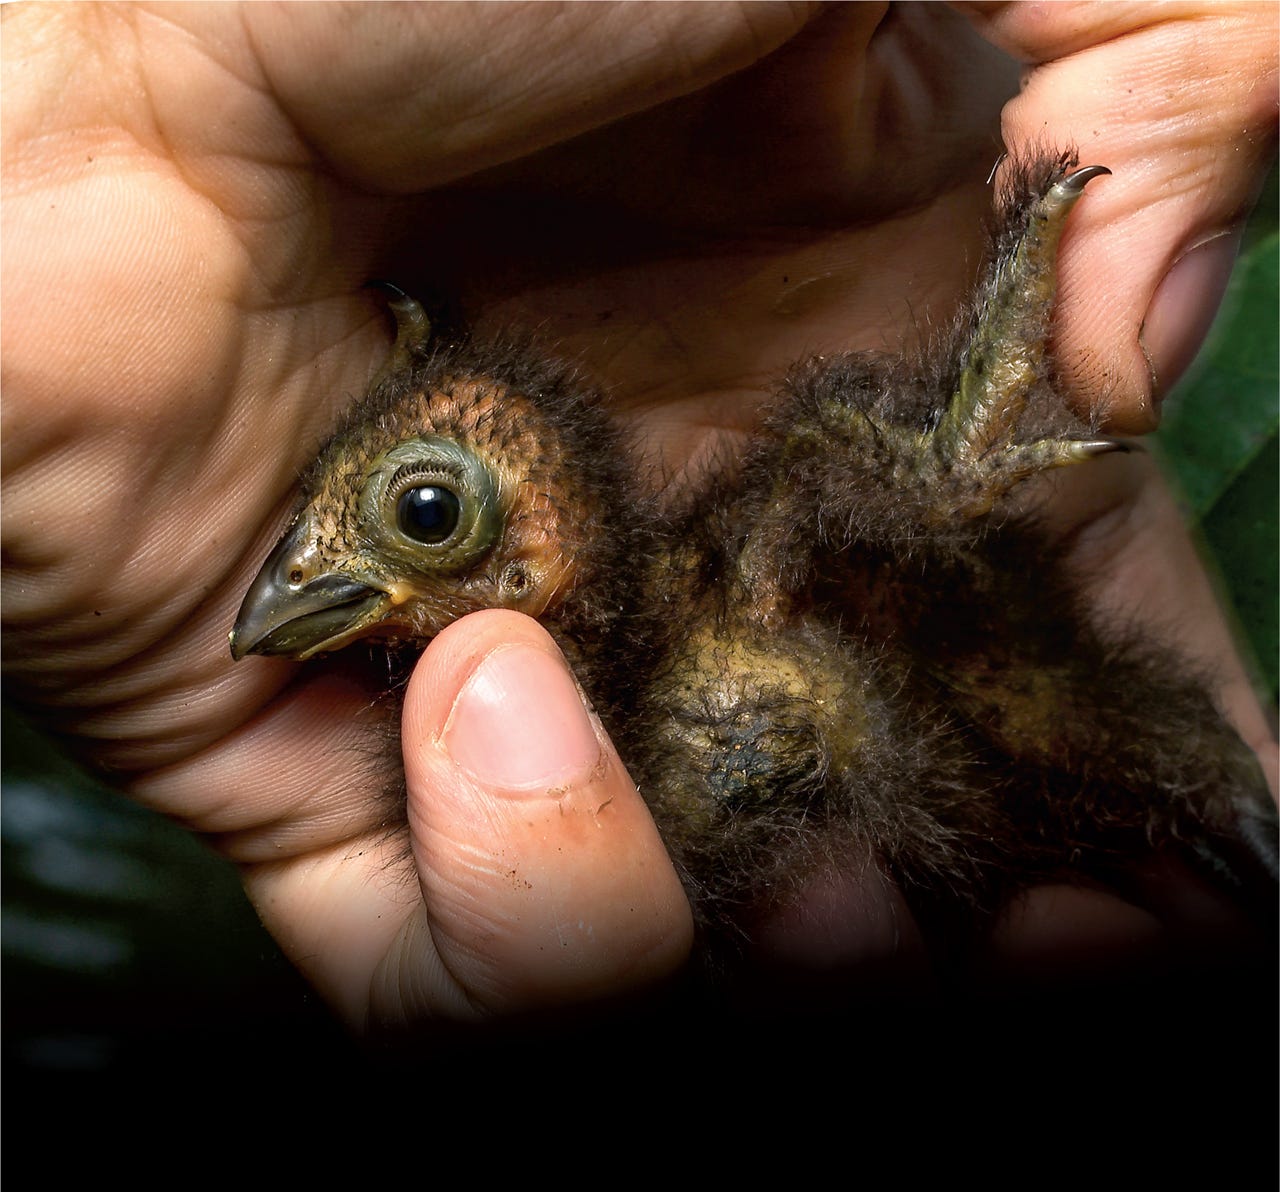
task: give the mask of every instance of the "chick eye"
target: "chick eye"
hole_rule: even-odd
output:
[[[498,541],[506,521],[499,476],[473,446],[438,436],[429,435],[399,441],[373,460],[358,499],[358,530],[363,540],[382,554],[384,561],[411,574],[436,578],[460,574],[476,566]]]
[[[409,489],[400,496],[397,502],[397,522],[401,532],[415,541],[430,545],[442,544],[456,531],[461,516],[461,503],[458,496],[449,488],[432,484]]]

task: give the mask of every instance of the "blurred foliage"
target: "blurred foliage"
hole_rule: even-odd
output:
[[[1235,614],[1238,641],[1253,668],[1256,687],[1274,710],[1277,702],[1280,608],[1280,471],[1280,365],[1276,333],[1280,322],[1280,236],[1277,232],[1277,173],[1274,169],[1242,242],[1242,251],[1211,333],[1191,369],[1167,399],[1161,428],[1153,445],[1182,498],[1211,570],[1215,570],[1224,604]]]
[[[235,870],[185,830],[103,786],[56,751],[6,705],[3,716],[3,831],[0,835],[4,978],[4,1062],[6,1075],[113,1073],[156,1060],[176,1046],[229,1066],[247,1058],[264,1033],[272,1036],[272,1054],[288,1050],[301,1022],[322,1030],[328,1018],[268,936],[245,898]]]

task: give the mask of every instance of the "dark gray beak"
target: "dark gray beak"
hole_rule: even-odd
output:
[[[237,661],[250,654],[283,656],[301,660],[338,648],[360,636],[382,617],[390,602],[387,592],[336,569],[315,574],[314,561],[308,558],[311,541],[310,525],[305,515],[299,518],[274,548],[246,594],[230,637],[231,654]]]

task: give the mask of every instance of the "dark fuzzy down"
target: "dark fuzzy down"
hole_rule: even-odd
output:
[[[443,414],[458,379],[484,378],[496,403],[482,418],[456,413],[456,433],[479,453],[521,449],[529,433],[556,464],[557,507],[580,565],[576,586],[542,618],[562,644],[651,807],[708,935],[748,943],[752,922],[830,868],[876,870],[901,888],[941,961],[952,965],[1011,895],[1042,881],[1098,883],[1153,907],[1169,902],[1144,876],[1158,857],[1205,875],[1264,947],[1274,920],[1275,811],[1256,764],[1184,660],[1135,634],[1099,634],[1052,549],[1032,522],[1011,518],[1003,498],[1027,476],[1066,461],[1053,453],[1097,437],[1061,400],[1047,356],[1056,237],[1069,207],[1053,188],[1075,165],[1069,155],[1043,154],[1014,168],[1000,203],[988,270],[954,329],[918,360],[851,355],[797,364],[741,464],[664,513],[646,496],[623,444],[581,379],[517,343],[419,346],[353,409],[306,480],[313,500],[357,443],[454,430]],[[1026,355],[1028,380],[1012,395],[980,388],[1000,363]]]

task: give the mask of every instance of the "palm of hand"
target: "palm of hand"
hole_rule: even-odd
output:
[[[229,159],[207,164],[204,145],[170,136],[173,154],[89,152],[78,175],[30,192],[23,200],[62,213],[31,251],[53,275],[76,279],[54,288],[32,280],[11,298],[24,317],[10,332],[5,355],[58,405],[43,425],[8,443],[18,466],[56,434],[90,423],[99,431],[82,449],[85,474],[95,478],[93,507],[13,548],[15,573],[26,559],[72,558],[87,538],[108,552],[89,575],[58,576],[56,589],[14,586],[17,604],[71,615],[53,648],[91,672],[125,663],[96,694],[113,704],[79,727],[105,765],[133,772],[178,763],[236,731],[293,676],[287,668],[268,676],[230,671],[224,636],[246,575],[285,514],[297,471],[344,403],[362,389],[386,352],[386,326],[359,288],[411,234],[423,264],[493,323],[540,320],[552,339],[585,356],[668,467],[714,450],[723,430],[746,429],[774,377],[813,347],[876,345],[895,336],[895,289],[917,308],[945,307],[965,285],[973,242],[940,243],[937,206],[847,233],[799,228],[778,243],[729,216],[731,247],[709,256],[680,229],[664,228],[664,255],[585,268],[579,245],[596,232],[601,242],[647,219],[594,200],[598,224],[584,236],[574,211],[541,227],[557,240],[521,241],[493,217],[521,202],[539,164],[518,167],[484,194],[405,200],[374,198],[325,178],[317,160],[295,168],[299,146],[279,126]],[[200,113],[177,105],[199,93],[163,76],[156,87],[156,113],[130,113],[131,133],[145,119],[166,120],[183,133]],[[857,262],[890,252],[901,238],[924,243],[917,256],[877,269],[872,287],[859,283]],[[215,832],[199,803],[178,796],[165,809]],[[281,122],[268,99],[244,96],[246,121]],[[973,184],[941,206],[979,211],[987,195]],[[285,742],[268,730],[254,745],[264,772]],[[933,295],[910,292],[921,258],[929,259]],[[581,148],[583,170],[612,148],[605,137]],[[326,217],[337,231],[327,246],[316,230]],[[986,102],[972,121],[985,128],[993,112]],[[443,209],[438,234],[418,235]],[[36,345],[34,337],[52,325],[60,332]]]

